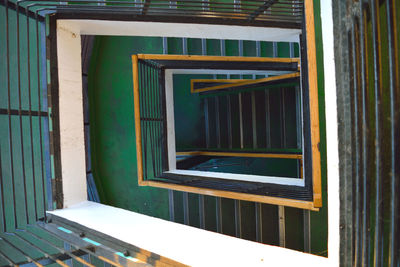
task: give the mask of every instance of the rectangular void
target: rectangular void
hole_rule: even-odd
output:
[[[316,210],[319,206],[314,204],[313,176],[311,171],[310,150],[303,147],[310,146],[310,130],[303,127],[310,124],[309,103],[304,100],[307,88],[302,81],[299,58],[270,58],[207,56],[147,55],[133,55],[133,66],[136,120],[135,124],[136,134],[139,184],[219,196],[299,207]],[[221,78],[222,84],[202,84],[203,88],[193,88],[193,80],[217,80]],[[214,73],[215,69],[219,73],[218,78]]]

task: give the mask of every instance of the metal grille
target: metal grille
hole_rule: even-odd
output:
[[[83,15],[92,18],[105,19],[118,16],[121,20],[149,20],[179,22],[186,19],[199,23],[216,22],[222,24],[257,24],[264,26],[278,26],[282,28],[301,28],[304,0],[260,0],[244,1],[240,4],[228,3],[221,1],[197,1],[193,0],[179,1],[168,1],[164,0],[152,1],[148,0],[122,1],[86,0],[74,0],[66,2],[42,1],[20,1],[15,4],[11,1],[1,0],[1,2],[14,9],[24,10],[25,7],[30,10],[31,16],[37,15],[36,11],[50,10],[61,14],[66,13],[75,18],[77,18]]]
[[[341,246],[342,264],[348,266],[399,266],[399,204],[400,154],[400,79],[398,49],[399,36],[397,29],[399,22],[399,1],[387,0],[385,1],[345,1],[335,4],[336,36],[337,79],[339,94],[338,106],[339,122],[341,173],[341,200],[342,242]],[[342,20],[343,16],[349,19]]]
[[[139,61],[138,67],[139,73],[140,116],[142,140],[142,153],[144,156],[143,160],[144,176],[146,179],[150,178],[159,177],[164,170],[166,170],[166,161],[167,159],[165,145],[166,147],[166,132],[165,109],[164,92],[163,87],[164,71],[156,66],[144,61]]]
[[[38,17],[34,20],[7,7],[0,6],[0,44],[2,48],[0,52],[0,135],[0,165],[1,229],[5,232],[36,221],[44,217],[46,209],[52,209],[51,182],[51,161],[49,136],[53,130],[48,118],[52,112],[48,100],[46,69],[46,49],[45,26],[42,18]]]

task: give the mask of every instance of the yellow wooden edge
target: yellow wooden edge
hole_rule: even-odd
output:
[[[178,156],[185,155],[198,155],[215,156],[219,156],[240,157],[246,157],[265,158],[275,158],[296,159],[302,159],[302,154],[285,154],[263,153],[251,153],[229,152],[224,152],[204,151],[188,151],[184,152],[176,152],[176,155],[180,155]]]
[[[75,257],[74,259],[79,262],[86,266],[91,267],[95,267],[95,265],[89,263],[83,259],[79,257]],[[40,265],[35,264],[38,266]]]
[[[318,207],[315,207],[313,201],[305,201],[292,199],[288,199],[276,197],[264,196],[244,193],[232,192],[220,190],[212,189],[200,188],[189,186],[172,184],[154,181],[144,181],[139,185],[144,186],[151,186],[155,187],[175,190],[180,191],[219,197],[248,201],[270,204],[277,205],[292,207],[296,208],[307,209],[314,211],[319,211]]]
[[[214,82],[231,83],[235,83],[239,82],[248,81],[252,79],[191,79],[191,93],[195,93],[193,92],[197,89],[194,89],[194,84],[200,82]]]
[[[260,83],[269,82],[298,77],[300,77],[300,73],[299,72],[296,72],[292,73],[280,75],[270,77],[251,80],[248,80],[240,82],[236,82],[232,85],[233,84],[227,84],[208,87],[203,88],[199,89],[194,89],[193,88],[192,93],[198,93],[207,91],[211,91],[224,89],[234,87],[251,85]]]
[[[135,128],[136,142],[137,165],[138,181],[139,185],[143,180],[143,163],[142,152],[141,133],[140,116],[140,112],[139,89],[139,84],[138,61],[138,57],[135,55],[132,56],[133,73],[133,77],[134,109]]]
[[[260,57],[253,57],[231,56],[211,56],[189,55],[176,55],[154,54],[138,54],[137,57],[142,60],[170,60],[203,61],[216,61],[239,62],[272,62],[287,63],[291,63],[295,62],[300,63],[300,58],[282,58]]]
[[[314,15],[313,0],[306,0],[304,4],[305,6],[305,14],[307,46],[308,75],[309,83],[309,91],[310,113],[311,140],[313,184],[313,197],[314,207],[322,207],[322,199],[321,176],[321,160],[319,147],[320,143],[319,113],[318,92],[316,52],[315,33]]]
[[[250,81],[254,79],[191,79],[195,82],[218,82],[233,83],[246,81]]]

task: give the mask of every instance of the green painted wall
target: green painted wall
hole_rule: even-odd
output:
[[[137,182],[136,156],[134,122],[132,68],[131,55],[137,53],[162,53],[162,38],[124,37],[112,37],[100,36],[96,38],[89,76],[89,95],[93,172],[102,202],[118,207],[166,219],[168,218],[168,198],[167,191],[148,187],[138,187]]]

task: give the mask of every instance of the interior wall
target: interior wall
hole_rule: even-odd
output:
[[[147,187],[138,188],[137,179],[135,137],[134,123],[133,92],[131,55],[137,53],[162,53],[162,38],[119,37],[97,36],[95,41],[91,65],[89,73],[89,96],[91,135],[92,161],[93,173],[102,203],[165,219],[169,218],[168,209],[168,194],[166,190]]]

